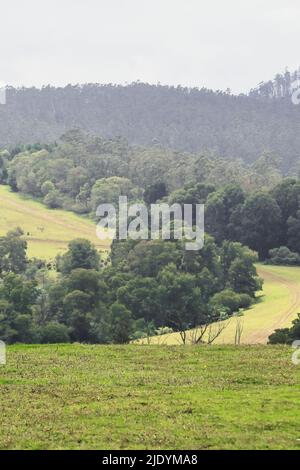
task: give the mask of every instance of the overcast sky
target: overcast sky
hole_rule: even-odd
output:
[[[154,83],[194,86],[222,89],[231,88],[233,92],[247,91],[261,81],[271,78],[287,66],[292,71],[300,66],[299,41],[300,33],[300,0],[7,0],[1,0],[0,51],[0,80],[12,85],[40,86],[48,83],[58,85],[92,82],[107,83],[124,83],[138,80]]]

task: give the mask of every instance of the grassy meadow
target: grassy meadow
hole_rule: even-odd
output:
[[[49,209],[43,204],[18,193],[11,192],[8,186],[0,185],[0,209],[1,213],[0,226],[0,236],[17,227],[21,227],[25,233],[25,237],[28,243],[28,253],[29,257],[37,257],[49,261],[54,259],[56,255],[65,251],[69,242],[75,238],[85,238],[91,241],[100,251],[109,250],[109,243],[98,239],[96,235],[96,228],[94,222],[84,217],[63,210]]]
[[[8,347],[8,364],[0,367],[0,449],[234,449],[300,449],[299,405],[300,387],[300,368],[291,363],[292,348],[281,346],[185,346],[93,346],[81,345],[23,346]]]

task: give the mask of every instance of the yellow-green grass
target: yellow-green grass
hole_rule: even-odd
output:
[[[0,366],[0,449],[173,449],[300,449],[299,407],[300,379],[300,366],[294,366],[291,360],[292,348],[284,346],[169,346],[98,346],[78,345],[20,346],[8,347],[7,366]]]
[[[276,329],[290,326],[292,322],[300,311],[300,267],[288,267],[257,265],[259,275],[264,279],[263,291],[258,294],[258,302],[254,304],[251,308],[244,312],[243,316],[233,317],[224,323],[225,328],[215,342],[218,344],[231,344],[235,342],[235,338],[238,322],[242,327],[241,344],[266,344],[271,333]],[[179,344],[181,340],[179,333],[170,334],[158,337],[154,337],[150,339],[151,344]],[[191,342],[194,331],[187,332],[187,342]],[[212,326],[216,332],[218,325]],[[206,335],[203,339],[208,339]]]
[[[36,257],[47,260],[53,260],[57,254],[62,253],[66,250],[69,242],[76,238],[84,238],[89,240],[94,243],[99,250],[105,250],[109,249],[109,242],[101,241],[96,237],[96,228],[95,223],[88,219],[63,210],[53,210],[49,209],[43,204],[18,193],[14,193],[6,186],[0,185],[0,235],[5,235],[8,231],[18,227],[23,229],[28,245],[28,253],[29,257]]]

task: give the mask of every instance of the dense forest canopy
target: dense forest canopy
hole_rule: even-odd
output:
[[[254,265],[256,258],[255,253],[238,243],[225,242],[219,249],[211,237],[207,237],[205,248],[195,255],[185,250],[182,242],[148,241],[127,241],[113,245],[110,264],[105,267],[101,266],[99,253],[87,240],[77,239],[70,242],[68,251],[56,261],[57,276],[50,275],[45,263],[36,259],[29,260],[26,255],[27,245],[21,230],[17,229],[0,238],[0,336],[8,343],[22,342],[33,343],[56,343],[74,341],[97,343],[125,343],[131,340],[172,330],[179,331],[184,342],[186,329],[227,318],[239,309],[249,307],[255,300],[255,293],[262,287]]]
[[[272,151],[280,158],[285,172],[297,171],[300,143],[300,107],[293,104],[290,99],[286,100],[260,99],[266,96],[279,95],[279,90],[286,90],[287,86],[277,77],[276,91],[270,91],[272,81],[247,95],[234,96],[229,92],[213,91],[205,89],[152,85],[137,82],[126,86],[89,84],[57,88],[49,86],[41,88],[25,88],[19,89],[7,88],[7,105],[0,105],[0,146],[14,145],[39,141],[48,142],[58,139],[60,135],[75,127],[109,139],[119,136],[127,139],[130,144],[148,146],[155,144],[168,148],[191,153],[213,152],[225,158],[241,159],[247,162],[253,162],[265,151]]]
[[[123,139],[107,140],[89,135],[75,129],[63,135],[59,141],[49,144],[37,144],[13,147],[0,152],[0,183],[9,184],[13,191],[19,191],[41,199],[50,208],[59,207],[79,213],[89,213],[94,214],[98,205],[103,202],[117,202],[119,195],[127,195],[130,200],[138,200],[143,197],[148,204],[175,191],[172,199],[181,200],[184,188],[202,183],[219,187],[232,183],[239,183],[243,189],[248,192],[256,189],[269,190],[282,180],[282,175],[279,169],[280,162],[274,154],[265,153],[252,164],[248,165],[239,160],[225,160],[212,153],[196,154],[168,150],[157,144],[151,147],[131,146]]]
[[[300,247],[298,239],[300,212],[300,184],[298,178],[285,178],[279,170],[279,161],[274,155],[266,153],[253,163],[248,165],[239,160],[227,160],[210,153],[204,154],[195,154],[164,149],[158,145],[151,147],[130,146],[124,139],[107,140],[74,130],[67,133],[58,141],[51,144],[37,144],[6,149],[0,153],[0,183],[9,184],[12,190],[21,192],[43,201],[50,208],[61,208],[84,214],[96,221],[96,209],[102,203],[111,203],[118,207],[119,196],[127,196],[129,204],[143,202],[148,205],[158,201],[173,204],[205,204],[205,231],[214,237],[219,247],[225,241],[239,242],[248,246],[259,254],[260,259],[267,259],[271,254],[273,261],[278,259],[278,253],[270,250],[285,248],[279,251],[280,259],[288,259],[290,264],[299,264]]]

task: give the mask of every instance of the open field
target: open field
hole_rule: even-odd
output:
[[[264,279],[263,291],[258,294],[260,300],[256,304],[246,311],[242,317],[234,317],[229,320],[228,324],[216,341],[217,344],[234,344],[237,321],[241,322],[243,329],[241,340],[241,344],[266,344],[269,336],[276,329],[290,326],[292,321],[300,311],[300,267],[292,267],[270,266],[261,265],[257,267],[259,275]],[[151,344],[179,344],[181,340],[178,333],[163,336],[151,338]],[[188,332],[188,342],[191,338],[192,332]]]
[[[291,348],[283,346],[197,346],[115,346],[53,345],[49,346],[14,346],[8,348],[8,364],[0,367],[0,449],[219,449],[300,449],[300,414],[299,407],[300,385],[300,367],[291,363]]]
[[[28,242],[28,253],[29,257],[37,257],[43,259],[50,260],[54,259],[57,254],[65,251],[67,246],[68,242],[75,238],[86,238],[93,242],[99,250],[105,250],[109,248],[109,244],[101,241],[97,238],[95,230],[95,225],[92,221],[69,212],[61,210],[51,210],[47,208],[42,204],[18,193],[11,192],[7,186],[0,185],[0,235],[4,235],[9,231],[19,226],[24,230],[26,238]]]

